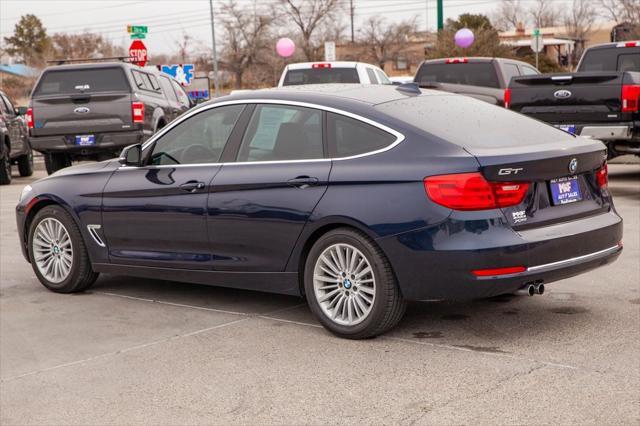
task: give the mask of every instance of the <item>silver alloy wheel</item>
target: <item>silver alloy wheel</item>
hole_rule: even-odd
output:
[[[361,251],[351,245],[343,243],[338,243],[330,246],[323,251],[316,261],[314,269],[313,284],[316,299],[323,313],[334,322],[341,325],[352,326],[360,323],[365,320],[370,313],[375,302],[376,284],[373,270],[368,260]]]
[[[39,272],[49,281],[53,283],[59,283],[65,280],[68,276],[71,270],[73,263],[73,246],[68,232],[62,223],[56,219],[48,217],[42,220],[37,226],[33,235],[32,245],[34,253],[34,259]]]

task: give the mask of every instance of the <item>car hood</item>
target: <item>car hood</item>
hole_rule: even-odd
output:
[[[120,165],[117,159],[111,159],[105,161],[93,163],[80,164],[75,166],[69,167],[59,170],[45,179],[72,175],[77,175],[88,174],[100,171],[110,170],[114,170]]]

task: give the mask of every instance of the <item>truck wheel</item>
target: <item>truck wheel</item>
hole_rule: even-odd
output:
[[[337,336],[350,339],[361,339],[374,337],[387,331],[396,325],[403,316],[406,306],[390,264],[385,255],[375,243],[363,233],[347,228],[339,228],[326,233],[314,244],[306,260],[304,274],[304,284],[307,301],[312,312],[322,325]]]
[[[30,149],[28,153],[18,158],[17,163],[20,176],[25,177],[31,176],[33,173],[33,154]]]
[[[6,154],[0,158],[0,185],[6,185],[11,183],[11,164],[10,160]]]
[[[50,290],[59,293],[69,293],[82,291],[88,289],[96,280],[99,274],[92,270],[91,263],[80,230],[71,216],[60,206],[53,205],[45,207],[37,213],[29,229],[29,254],[32,267],[39,281]]]
[[[58,170],[62,169],[71,165],[71,161],[68,155],[64,154],[56,153],[52,153],[50,154],[45,154],[45,164],[46,170],[48,174],[52,174]]]

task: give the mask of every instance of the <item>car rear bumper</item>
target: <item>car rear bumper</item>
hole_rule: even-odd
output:
[[[95,153],[108,152],[117,152],[126,146],[142,142],[147,139],[142,130],[128,132],[95,133],[95,145],[75,145],[75,135],[39,136],[33,136],[29,138],[31,146],[34,150],[44,153],[66,153],[78,155],[90,155]]]
[[[464,300],[494,296],[514,292],[529,283],[543,282],[548,283],[578,275],[616,260],[622,250],[622,220],[613,210],[606,213],[568,222],[517,232],[506,227],[502,224],[486,222],[484,226],[446,222],[435,227],[423,229],[377,240],[390,260],[405,298],[409,300]],[[471,271],[510,267],[524,267],[524,271],[505,275],[476,276]]]

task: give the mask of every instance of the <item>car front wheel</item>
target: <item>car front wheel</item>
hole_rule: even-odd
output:
[[[401,320],[406,308],[406,303],[401,294],[390,264],[384,254],[371,239],[361,232],[347,228],[340,228],[331,231],[324,235],[314,244],[306,260],[304,281],[306,297],[312,312],[327,329],[338,336],[351,339],[360,339],[373,337],[383,333],[395,326]]]
[[[34,272],[43,285],[54,292],[65,293],[77,292],[85,290],[93,284],[99,275],[92,270],[85,245],[78,227],[71,216],[62,208],[58,206],[46,206],[37,213],[31,224],[29,232],[29,255]]]

